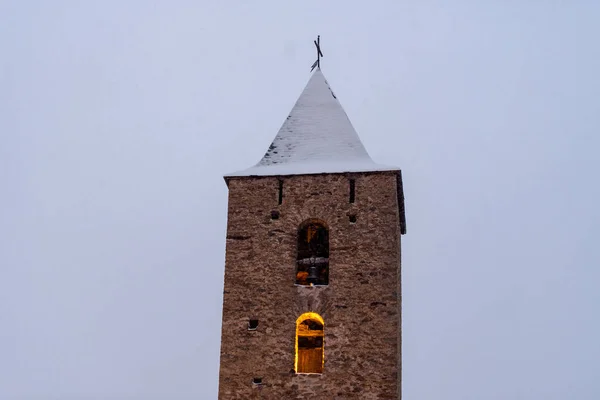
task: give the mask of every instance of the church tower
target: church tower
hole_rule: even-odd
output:
[[[315,71],[261,161],[249,169],[225,176],[229,191],[219,384],[219,399],[401,399],[401,272],[400,247],[401,237],[406,231],[401,171],[397,168],[376,164],[371,159],[319,67]]]

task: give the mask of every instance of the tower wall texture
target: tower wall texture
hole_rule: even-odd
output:
[[[400,228],[396,171],[370,173],[283,176],[283,202],[279,206],[279,180],[275,177],[246,177],[228,179],[229,195],[219,387],[219,399],[400,399],[401,355]],[[324,221],[329,229],[329,286],[308,287],[295,285],[298,228],[302,222],[314,218]],[[294,374],[296,319],[302,314],[310,311],[320,314],[324,320],[324,369],[322,374]],[[349,177],[356,180],[356,196],[354,204],[349,202]],[[248,319],[259,319],[259,326],[254,332],[247,329]],[[254,377],[262,378],[262,386],[251,383]],[[272,219],[272,211],[279,211],[279,218]],[[350,222],[350,215],[356,215],[356,223]]]

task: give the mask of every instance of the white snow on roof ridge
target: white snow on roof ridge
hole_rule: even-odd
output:
[[[342,106],[327,82],[321,70],[317,67],[266,153],[258,164],[246,170],[231,174],[225,176],[249,176],[288,175],[345,172],[358,172],[392,170],[398,170],[398,168],[382,166],[374,163],[365,149]]]

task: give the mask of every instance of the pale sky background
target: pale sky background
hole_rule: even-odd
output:
[[[109,399],[215,399],[217,391],[227,192],[222,175],[251,166],[261,158],[309,78],[315,55],[312,40],[320,33],[324,55],[321,67],[375,162],[401,166],[405,184],[408,232],[403,238],[403,383],[405,400],[596,400],[600,398],[600,188],[600,2],[592,0],[382,1],[49,1],[0,0],[0,400]]]

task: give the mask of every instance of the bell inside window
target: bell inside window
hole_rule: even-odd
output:
[[[305,286],[322,285],[328,285],[329,281],[329,239],[327,226],[319,221],[311,220],[301,225],[298,231],[298,247],[296,277],[296,284]]]

